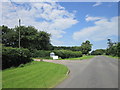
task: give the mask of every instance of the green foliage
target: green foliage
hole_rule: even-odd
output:
[[[37,36],[34,42],[35,42],[37,46],[36,49],[41,50],[51,50],[52,49],[52,45],[50,43],[50,37],[51,35],[43,31],[39,31],[41,32],[38,32]]]
[[[92,44],[90,44],[90,41],[86,40],[88,41],[83,42],[81,46],[81,48],[82,54],[86,54],[85,55],[89,53],[90,50],[91,52]]]
[[[88,41],[83,42],[81,46],[75,46],[71,47],[59,46],[54,46],[54,50],[62,50],[60,49],[66,50],[79,51],[81,51],[83,55],[84,54],[89,54],[89,50],[90,52],[92,48],[92,43],[91,45],[90,41],[86,40]]]
[[[117,49],[118,57],[120,57],[120,41],[117,46]]]
[[[82,52],[78,51],[65,50],[54,50],[55,54],[62,58],[62,59],[67,58],[68,58],[81,57],[82,56]]]
[[[68,47],[62,46],[57,46],[59,47],[55,46],[54,45],[54,50],[57,55],[62,58],[68,58],[81,57],[83,53],[84,54],[88,54],[89,52],[90,50],[91,52],[92,44],[90,44],[90,41],[86,40],[88,41],[83,42],[81,46]],[[63,49],[63,50],[62,51],[62,49]]]
[[[20,64],[24,64],[28,62],[32,61],[31,56],[31,55],[28,49],[18,48],[7,47],[3,47],[2,50],[2,69],[6,69],[7,68],[19,66]]]
[[[9,27],[2,25],[4,26],[0,27],[1,29],[2,27],[1,31],[2,29],[2,44],[4,44],[4,45],[9,47],[10,46],[15,47],[17,45],[18,41],[16,39],[18,38],[17,35],[13,29],[7,28]]]
[[[106,53],[106,55],[119,56],[120,56],[119,51],[120,47],[120,43],[118,43],[111,46],[112,47],[107,48]]]
[[[116,59],[119,59],[119,57],[117,56],[105,55],[105,56]]]
[[[106,50],[104,49],[97,49],[93,51],[92,50],[91,55],[102,55],[106,53]]]
[[[107,43],[109,48],[113,46],[115,44],[110,40],[112,39],[108,39],[108,43]]]
[[[35,58],[40,58],[47,57],[45,58],[50,57],[50,51],[40,50],[34,50],[32,53],[32,57]]]
[[[20,36],[21,43],[21,47],[30,49],[35,47],[36,43],[34,42],[36,37],[37,32],[37,28],[36,30],[35,28],[30,26],[27,27],[23,26],[19,26],[21,27],[16,27],[14,28],[16,35],[17,33],[16,37],[18,37],[19,37],[19,29],[20,31]],[[16,47],[18,47],[18,43],[17,43]],[[18,42],[18,38],[17,39]],[[33,45],[33,43],[34,43],[34,44]]]
[[[81,47],[79,46],[65,47],[67,46],[54,46],[54,48],[53,46],[54,50],[62,50],[60,49],[68,50],[77,51],[81,51]]]
[[[50,34],[47,33],[43,31],[40,31],[31,26],[25,27],[27,26],[22,26],[13,28],[11,29],[6,26],[3,25],[1,28],[2,28],[2,44],[3,44],[8,47],[18,47],[19,39],[18,41],[19,37],[19,31],[20,29],[20,33],[21,47],[23,48],[27,48],[31,50],[32,49],[44,50],[48,50],[52,49],[52,45],[50,43]]]
[[[108,38],[108,48],[106,50],[106,55],[108,55],[120,57],[120,42],[116,43],[117,42],[113,43],[110,38],[109,40]]]

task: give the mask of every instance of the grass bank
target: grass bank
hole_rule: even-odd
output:
[[[86,59],[90,59],[94,57],[93,55],[87,55],[89,56],[85,55],[84,56],[77,58],[73,58],[61,59],[58,60],[81,60]]]
[[[106,56],[112,58],[118,59],[120,57],[115,56],[105,55]]]
[[[53,87],[60,82],[60,81],[65,79],[66,78],[66,74],[68,70],[68,68],[66,66],[58,64],[51,63],[45,62],[40,62],[34,61],[30,63],[25,65],[24,67],[13,68],[9,69],[3,70],[2,75],[3,75],[2,86],[4,88],[49,88]]]

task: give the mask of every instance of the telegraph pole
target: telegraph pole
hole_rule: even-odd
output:
[[[19,49],[20,47],[20,32],[21,20],[19,18]]]

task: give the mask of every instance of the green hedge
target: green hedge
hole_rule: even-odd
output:
[[[39,50],[33,50],[32,53],[32,57],[35,58],[41,58],[39,57],[43,58],[50,57],[50,52],[52,51]]]
[[[35,58],[50,58],[50,53],[52,52],[56,53],[54,54],[57,55],[62,58],[64,59],[65,58],[70,58],[81,57],[82,56],[82,52],[81,51],[77,51],[65,50],[56,50],[52,51],[38,50],[32,50],[31,53],[32,53],[32,57]]]
[[[19,66],[20,64],[24,64],[28,62],[32,61],[30,51],[28,49],[18,48],[7,47],[3,47],[2,50],[2,69],[6,69],[7,68]]]
[[[81,51],[77,51],[65,50],[54,50],[55,55],[57,55],[63,59],[65,58],[69,58],[82,57],[82,52]]]

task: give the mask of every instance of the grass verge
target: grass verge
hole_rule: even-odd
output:
[[[119,57],[114,56],[104,55],[111,58],[113,58],[118,59]]]
[[[95,56],[91,55],[88,56],[86,55],[83,56],[78,58],[73,58],[61,59],[58,60],[77,60],[90,59],[94,57]]]
[[[67,77],[66,74],[68,70],[68,68],[66,66],[59,64],[50,63],[46,62],[40,62],[34,61],[28,64],[23,67],[14,68],[3,70],[2,75],[3,73],[2,87],[5,88],[49,88],[53,87],[62,80],[66,78]]]
[[[34,59],[44,59],[53,60],[53,58],[49,57],[37,57],[35,58],[31,58]]]

